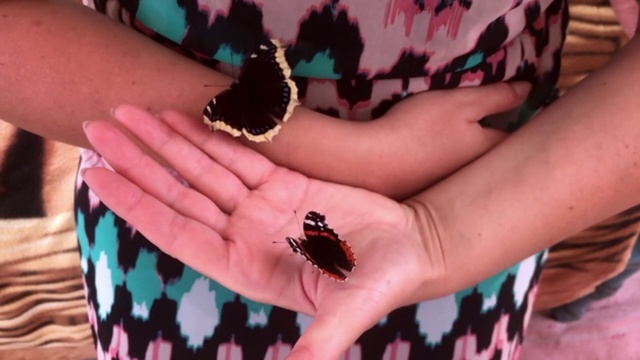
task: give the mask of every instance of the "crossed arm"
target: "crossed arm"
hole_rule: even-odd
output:
[[[177,110],[200,122],[202,108],[222,87],[205,87],[204,84],[228,84],[231,79],[161,46],[134,31],[72,1],[52,0],[17,1],[3,0],[0,4],[0,32],[3,36],[0,46],[0,118],[45,137],[84,147],[90,146],[81,130],[82,121],[108,117],[110,109],[121,103],[135,104],[153,113],[169,108]],[[430,94],[413,100],[413,106],[405,106],[406,111],[395,111],[395,117],[365,124],[336,119],[299,107],[272,144],[248,144],[267,156],[276,163],[320,179],[366,188],[389,196],[402,197],[414,193],[455,170],[492,147],[505,136],[501,133],[478,126],[477,121],[487,115],[510,109],[522,103],[527,87],[519,94],[506,84],[498,84],[486,89],[465,89],[454,92]],[[478,103],[478,107],[462,109],[465,103]],[[424,151],[424,143],[429,143],[429,151]]]

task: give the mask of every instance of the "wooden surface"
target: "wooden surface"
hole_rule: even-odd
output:
[[[49,347],[23,348],[0,350],[0,360],[84,360],[95,359],[95,351],[92,345],[86,345],[82,346],[61,346]]]
[[[628,41],[611,7],[608,0],[570,0],[570,20],[567,39],[564,48],[559,86],[563,91],[574,85],[590,73],[607,63],[622,46]]]

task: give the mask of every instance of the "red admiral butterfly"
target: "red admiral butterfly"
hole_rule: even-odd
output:
[[[292,114],[294,108],[299,104],[296,84],[290,79],[291,69],[285,57],[285,49],[279,40],[270,40],[260,45],[258,50],[249,57],[245,63],[237,81],[232,83],[230,88],[220,93],[209,102],[203,111],[204,121],[212,131],[221,130],[237,137],[243,134],[250,140],[255,142],[270,141],[278,132],[280,128],[279,122],[286,122]]]
[[[356,265],[356,258],[354,253],[350,246],[346,241],[342,240],[336,232],[325,223],[325,216],[314,211],[311,211],[306,214],[303,225],[304,234],[304,238],[295,239],[290,237],[285,238],[295,254],[298,253],[319,269],[322,274],[334,280],[342,282],[347,280],[347,276],[339,269],[342,269],[351,272]]]

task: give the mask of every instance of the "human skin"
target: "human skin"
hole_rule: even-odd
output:
[[[640,10],[638,4],[640,4],[640,1],[628,0],[611,0],[611,5],[616,14],[625,34],[629,37],[633,37],[637,30],[638,21],[640,17]]]
[[[96,147],[125,177],[96,168],[85,173],[87,181],[105,202],[167,252],[247,296],[314,315],[316,320],[296,345],[292,359],[336,358],[359,334],[395,307],[448,293],[465,286],[638,201],[636,154],[638,104],[631,96],[638,93],[637,48],[636,40],[612,65],[577,88],[535,120],[542,124],[528,126],[511,139],[433,188],[401,204],[370,192],[315,180],[275,165],[220,135],[212,135],[188,126],[199,114],[184,118],[174,113],[163,114],[167,119],[148,118],[147,127],[139,128],[141,138],[195,186],[194,190],[179,187],[175,179],[161,175],[165,171],[114,129],[109,122],[95,122],[86,128]],[[360,260],[349,281],[340,288],[269,242],[298,232],[298,226],[290,209],[316,209],[328,214],[331,224],[352,244]],[[162,141],[161,120],[194,137],[153,143],[157,135]],[[115,115],[130,128],[145,115],[121,107]],[[82,136],[64,129],[75,128],[84,117],[62,112],[61,133]],[[217,162],[196,161],[201,147]],[[34,128],[52,132],[59,129],[40,129],[43,117],[33,117]],[[179,144],[188,148],[183,153],[163,153]],[[57,96],[58,86],[51,86],[41,96]],[[57,102],[53,104],[39,115],[50,116],[55,113]],[[237,266],[249,260],[260,259],[249,268]],[[264,233],[246,233],[242,229],[263,228]],[[179,155],[189,155],[195,162],[186,164]],[[94,118],[106,118],[106,105]],[[211,265],[211,254],[218,254],[220,262]],[[227,187],[210,187],[223,181],[229,182]],[[424,104],[407,102],[404,106],[413,108]],[[65,126],[66,116],[72,117],[72,125]],[[155,114],[162,108],[154,105],[149,107]],[[180,167],[202,165],[201,169]],[[343,335],[336,338],[336,328]],[[216,181],[205,182],[216,175]]]
[[[106,121],[89,122],[85,130],[89,140],[116,170],[94,168],[83,171],[85,181],[107,205],[167,253],[247,297],[309,314],[315,319],[296,344],[288,359],[335,359],[367,329],[397,307],[441,296],[463,289],[607,217],[640,203],[640,103],[636,100],[640,90],[640,40],[633,38],[612,62],[580,83],[528,124],[481,157],[424,192],[400,203],[366,190],[316,180],[274,164],[258,154],[224,136],[207,134],[176,112],[165,112],[158,118],[130,106],[119,107],[114,114],[118,122],[134,133],[145,134],[145,144],[159,153],[192,187],[185,187]],[[350,243],[358,257],[358,265],[346,283],[336,283],[313,271],[311,266],[271,243],[296,233],[298,225],[292,213],[296,209],[301,212],[313,209],[327,215],[329,222]],[[196,164],[180,163],[185,156]],[[222,188],[213,179],[225,183]]]
[[[0,46],[0,118],[17,126],[49,138],[84,147],[90,146],[81,130],[82,121],[108,117],[110,109],[121,103],[132,103],[156,113],[169,107],[181,112],[201,123],[201,110],[213,95],[225,87],[206,87],[202,84],[228,84],[232,79],[161,46],[134,31],[72,1],[40,0],[24,1],[0,0],[0,34],[4,34]],[[480,127],[477,121],[488,115],[509,110],[521,104],[529,87],[525,84],[513,86],[497,84],[488,87],[450,91],[436,91],[413,97],[410,101],[422,103],[422,108],[406,107],[412,113],[404,114],[401,105],[389,116],[367,123],[344,121],[299,107],[271,144],[248,144],[279,164],[316,178],[365,188],[390,196],[401,198],[417,192],[487,151],[506,136],[501,132]]]

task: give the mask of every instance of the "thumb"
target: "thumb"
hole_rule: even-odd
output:
[[[372,318],[380,319],[385,316],[375,309],[369,308],[364,311],[352,309],[352,311],[343,311],[339,314],[317,314],[311,324],[303,333],[287,357],[287,360],[337,360],[354,344],[361,335],[375,324],[377,320]]]

